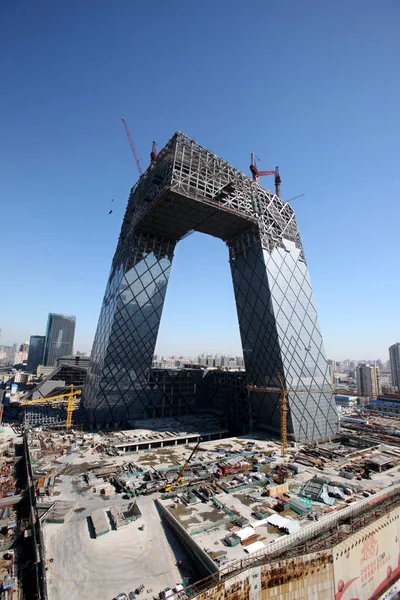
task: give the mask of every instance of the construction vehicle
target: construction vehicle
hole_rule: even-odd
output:
[[[183,476],[191,460],[198,449],[200,444],[204,440],[200,437],[196,445],[192,451],[190,455],[181,468],[176,477],[173,481],[165,486],[164,491],[167,492],[171,491],[175,486],[183,486]]]
[[[273,475],[273,481],[278,484],[282,484],[286,482],[286,480],[289,476],[289,472],[287,468],[285,468],[281,465],[277,465],[275,472]]]
[[[125,499],[134,499],[134,504],[136,504],[137,499],[137,495],[135,490],[128,490],[123,497]]]
[[[281,189],[280,191],[281,180],[278,166],[273,170],[263,170],[259,171],[257,167],[255,154],[251,152],[251,163],[249,167],[253,177],[253,181],[258,181],[260,176],[264,176],[273,175],[275,176],[275,192],[278,197],[280,197]]]
[[[48,404],[55,405],[66,405],[67,407],[66,429],[68,430],[71,428],[72,422],[73,412],[80,406],[76,399],[81,393],[80,389],[75,388],[72,383],[69,387],[70,392],[65,392],[62,394],[26,401],[21,401],[20,406],[44,405]]]
[[[310,392],[313,390],[303,389],[287,389],[282,378],[279,374],[278,379],[281,386],[280,388],[261,387],[249,384],[246,387],[249,392],[270,393],[280,393],[280,429],[281,451],[282,458],[285,459],[287,454],[287,415],[288,411],[287,400],[287,394],[290,392]]]

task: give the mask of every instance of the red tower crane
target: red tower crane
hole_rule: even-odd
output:
[[[251,153],[251,160],[250,169],[254,181],[258,181],[259,177],[262,176],[275,175],[275,191],[277,196],[280,197],[280,188],[281,180],[279,172],[279,167],[276,167],[275,170],[263,170],[259,171],[256,164],[256,159],[254,153]]]
[[[137,167],[140,175],[144,174],[143,173],[143,169],[142,165],[135,148],[134,142],[129,129],[125,118],[121,118],[124,125],[128,139],[132,152],[134,156]]]
[[[155,141],[153,141],[152,144],[152,149],[150,155],[150,159],[151,163],[156,159],[157,155],[157,151],[156,147],[157,145]]]

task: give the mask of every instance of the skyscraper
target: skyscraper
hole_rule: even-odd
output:
[[[391,371],[392,385],[398,388],[400,387],[400,343],[398,342],[389,347],[390,369]]]
[[[379,392],[377,369],[377,367],[366,364],[359,364],[356,369],[357,389],[359,394],[365,396],[377,396]]]
[[[39,364],[43,364],[43,359],[45,343],[45,336],[34,335],[30,337],[30,340],[27,363],[27,370],[31,372],[36,372],[37,368]]]
[[[76,320],[76,316],[49,313],[47,325],[45,346],[44,353],[44,365],[49,366],[54,366],[56,363],[56,359],[63,356],[70,356],[73,352],[73,348]]]
[[[336,433],[337,425],[336,407],[332,400],[331,385],[306,262],[293,208],[271,192],[183,134],[178,131],[162,150],[131,191],[104,298],[92,352],[87,382],[84,391],[84,402],[91,422],[100,426],[164,415],[164,401],[150,380],[152,362],[176,243],[193,230],[221,238],[227,243],[247,380],[255,386],[279,388],[282,380],[288,390],[288,434],[298,441],[324,439]],[[280,394],[251,392],[250,399],[243,388],[250,421],[272,433],[280,433]]]

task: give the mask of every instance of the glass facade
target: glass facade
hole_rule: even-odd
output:
[[[44,353],[44,365],[49,366],[55,366],[57,358],[64,356],[70,356],[73,352],[73,348],[76,320],[75,316],[49,313],[47,325]]]
[[[278,375],[282,376],[288,390],[293,390],[288,393],[288,432],[297,440],[322,439],[334,434],[337,429],[336,411],[332,400],[328,369],[307,267],[300,250],[293,241],[283,239],[282,244],[269,251],[262,248],[261,242],[256,242],[245,251],[238,254],[231,262],[231,266],[247,379],[250,383],[259,387],[280,387]],[[280,427],[279,394],[254,392],[250,397],[253,424],[275,433]]]
[[[310,282],[294,212],[291,206],[227,163],[183,134],[177,132],[131,191],[105,294],[92,352],[87,382],[82,397],[92,425],[131,424],[136,419],[180,414],[193,409],[193,399],[199,395],[199,387],[182,374],[174,380],[153,375],[151,367],[176,242],[193,229],[222,238],[229,246],[230,262],[245,364],[247,382],[258,386],[279,387],[279,376],[283,377],[288,393],[288,434],[298,440],[325,439],[337,431],[337,415],[331,392],[327,364]],[[260,428],[276,434],[280,431],[279,394],[247,393],[244,378],[233,383],[222,377],[215,384],[199,386],[207,397],[222,395],[225,408],[232,395],[231,421],[234,414],[251,428]],[[199,405],[208,403],[204,396]]]
[[[45,343],[45,336],[31,336],[30,341],[27,362],[27,371],[35,373],[39,364],[43,364],[44,351]]]
[[[108,283],[92,351],[87,388],[85,392],[85,401],[93,421],[104,423],[126,422],[131,420],[153,416],[160,416],[157,407],[162,405],[162,393],[148,382],[172,260],[173,245],[166,248],[159,244],[158,250],[154,249],[157,240],[147,237],[142,248],[143,242],[137,235],[129,249],[130,257],[122,256],[119,266],[114,265]]]

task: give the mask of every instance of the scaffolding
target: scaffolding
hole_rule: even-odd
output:
[[[152,244],[156,243],[165,251],[169,242],[176,242],[193,230],[216,236],[228,242],[231,258],[251,245],[260,236],[264,248],[271,252],[276,245],[282,245],[282,237],[293,241],[302,253],[303,250],[293,208],[287,203],[236,168],[181,132],[177,132],[160,152],[157,157],[132,189],[120,235],[116,257],[124,249],[135,228],[152,235]],[[162,210],[154,210],[162,204]]]

